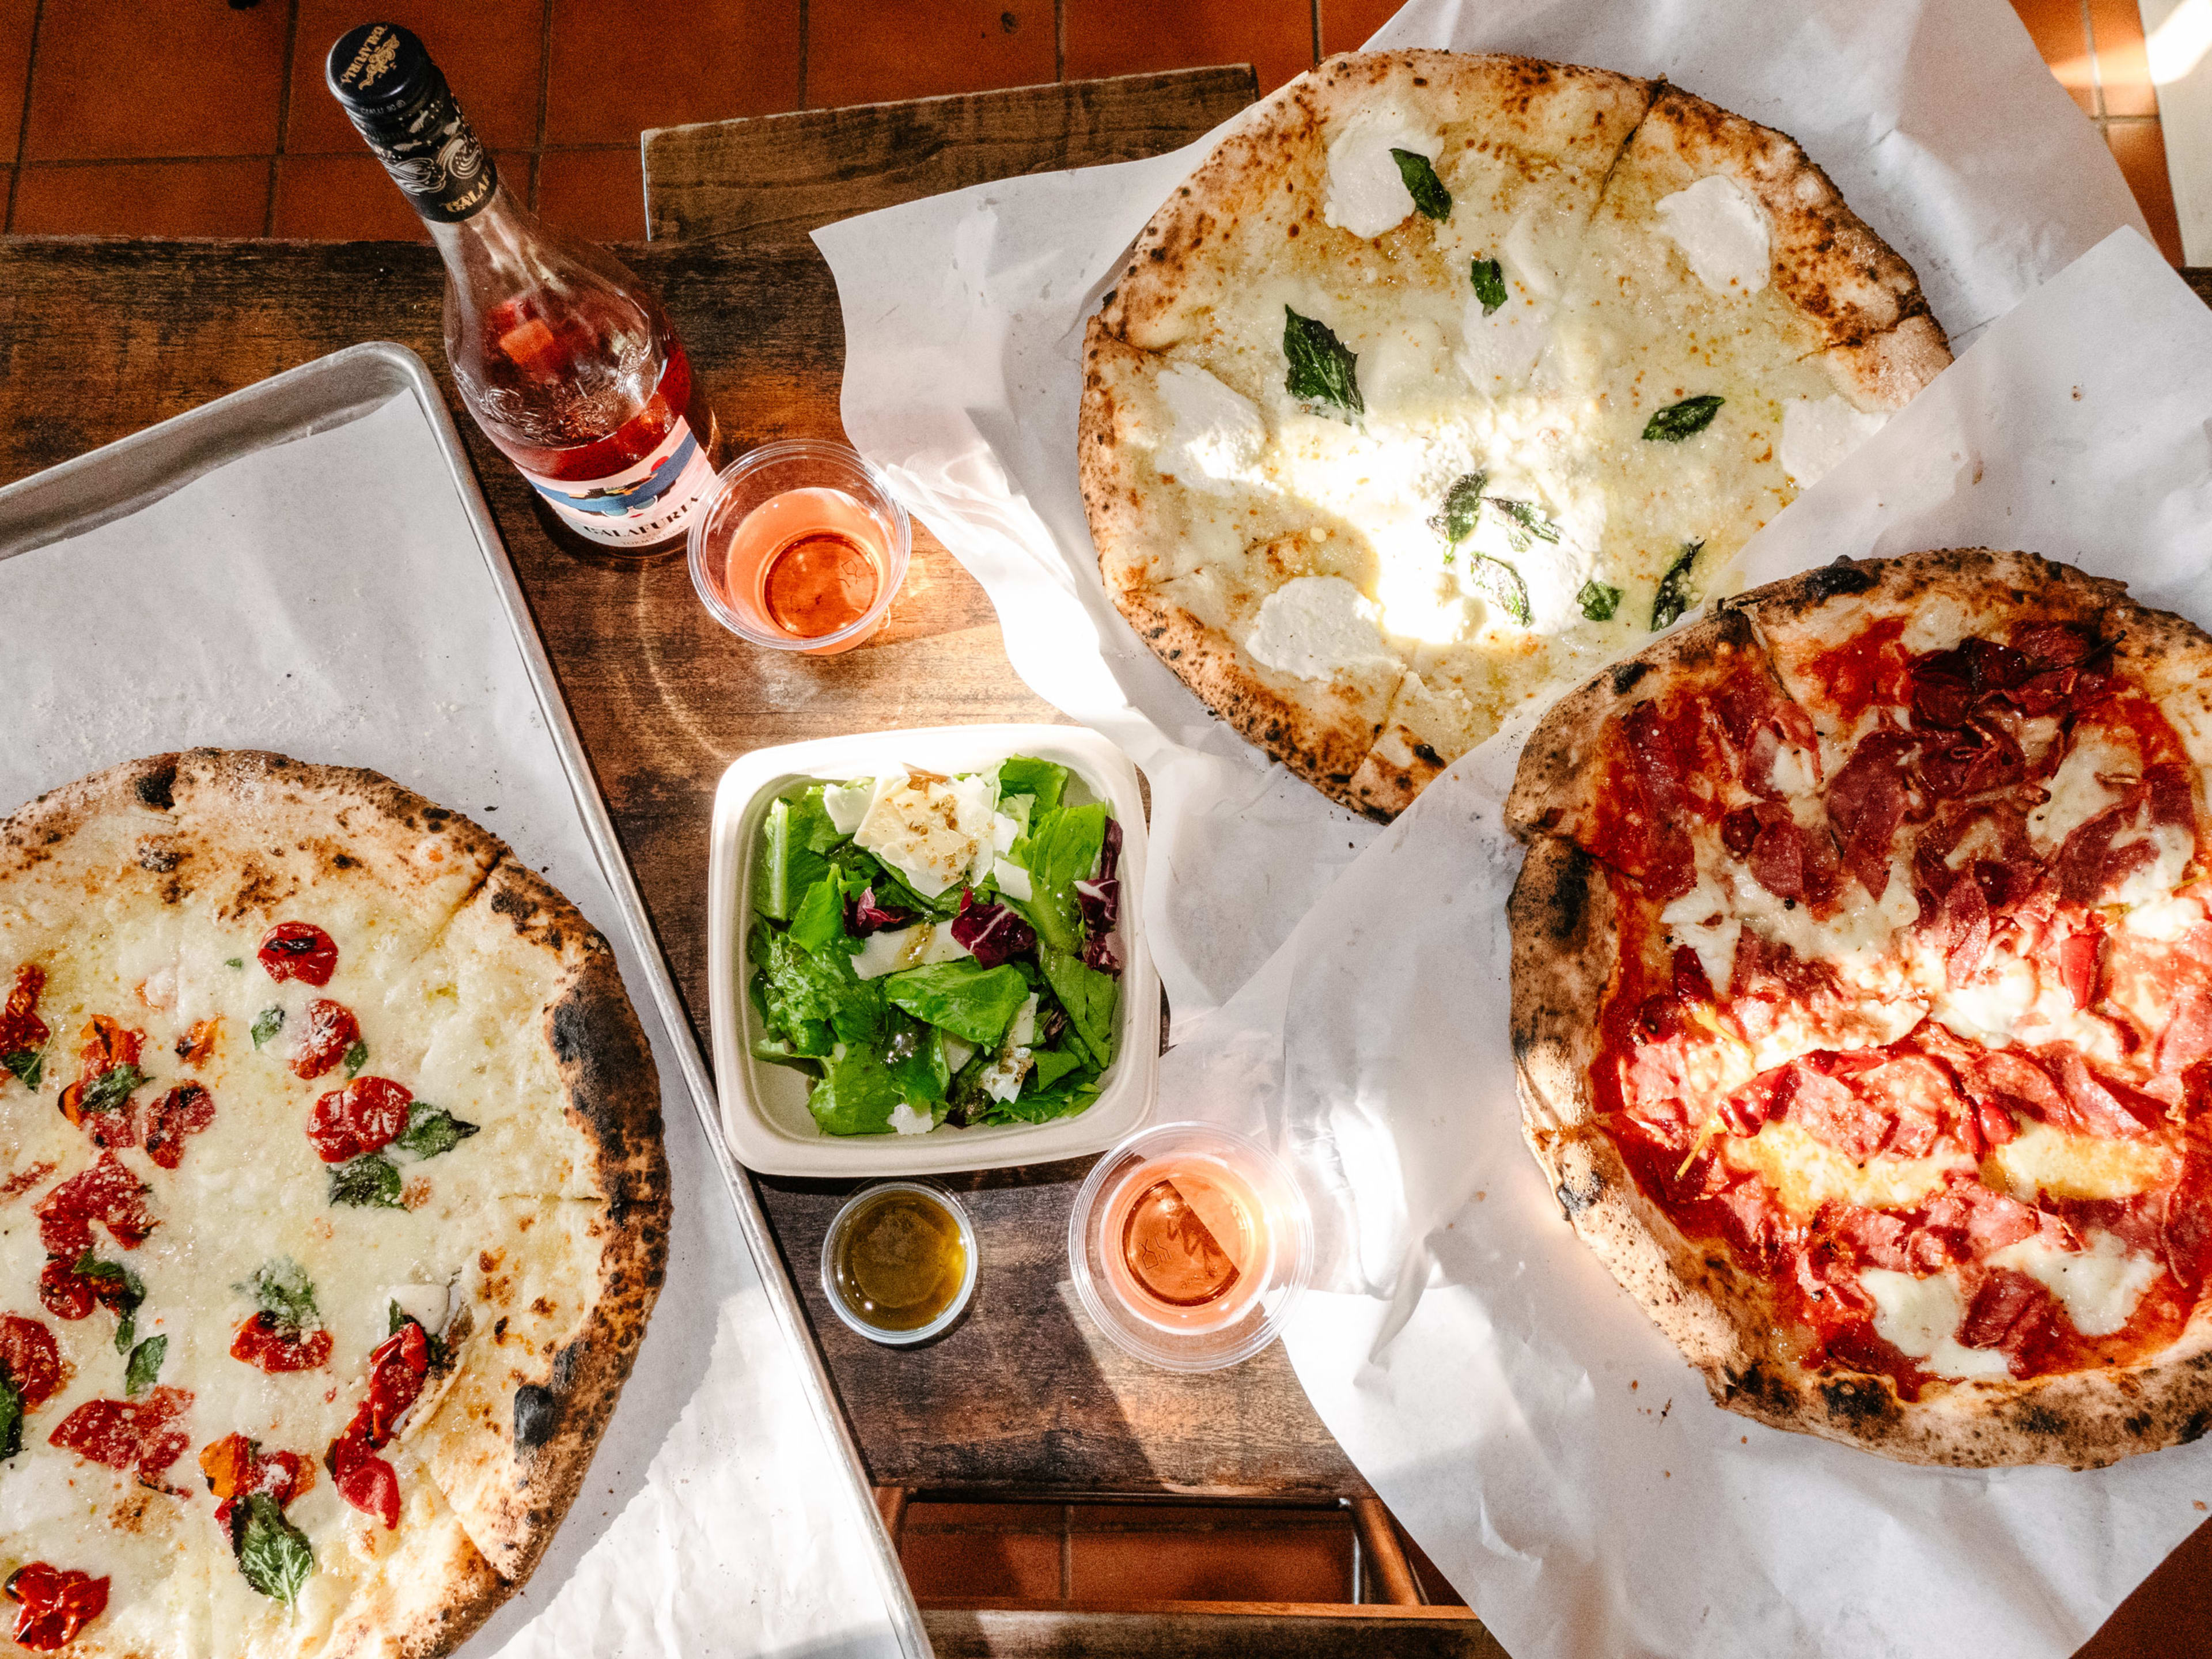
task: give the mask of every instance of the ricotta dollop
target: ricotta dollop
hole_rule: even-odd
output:
[[[1400,111],[1385,108],[1357,112],[1344,122],[1328,147],[1324,222],[1362,238],[1374,238],[1395,227],[1414,211],[1414,203],[1391,150],[1402,149],[1419,153],[1433,163],[1443,151],[1442,138]]]
[[[1297,577],[1264,599],[1245,648],[1262,665],[1305,679],[1325,680],[1341,673],[1395,662],[1381,635],[1379,609],[1347,580],[1336,576]]]
[[[1225,494],[1237,484],[1257,483],[1267,436],[1267,423],[1257,405],[1201,368],[1173,362],[1162,370],[1156,383],[1172,419],[1170,431],[1155,454],[1158,471],[1208,494]]]
[[[1715,293],[1747,295],[1765,289],[1770,277],[1770,240],[1765,210],[1741,185],[1723,175],[1706,177],[1658,202],[1656,207],[1668,235],[1674,241],[1699,279]]]

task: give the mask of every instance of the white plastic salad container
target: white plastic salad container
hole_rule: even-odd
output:
[[[1003,724],[906,729],[855,734],[754,750],[726,769],[715,797],[708,873],[709,1016],[716,1079],[725,1133],[738,1159],[759,1174],[823,1177],[893,1176],[1039,1163],[1099,1152],[1135,1131],[1148,1117],[1155,1088],[1159,1047],[1159,985],[1139,923],[1146,876],[1146,830],[1135,766],[1103,737],[1079,726]],[[806,1108],[810,1081],[801,1071],[752,1056],[759,1020],[746,990],[754,969],[747,954],[757,837],[771,800],[793,785],[820,779],[842,782],[899,767],[954,775],[993,768],[1011,755],[1028,755],[1068,767],[1072,801],[1103,800],[1122,829],[1117,940],[1123,962],[1115,1054],[1097,1099],[1083,1112],[1041,1123],[939,1127],[927,1133],[842,1136],[822,1133]]]

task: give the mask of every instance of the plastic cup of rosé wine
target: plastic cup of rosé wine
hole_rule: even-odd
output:
[[[1274,1340],[1307,1286],[1315,1249],[1310,1212],[1295,1179],[1282,1162],[1255,1139],[1214,1125],[1182,1122],[1152,1126],[1125,1139],[1098,1159],[1077,1195],[1067,1230],[1072,1278],[1079,1302],[1103,1333],[1124,1351],[1158,1367],[1186,1373],[1226,1369],[1254,1356]]]
[[[860,646],[882,626],[907,571],[911,550],[911,521],[877,469],[851,447],[829,441],[793,440],[763,446],[736,459],[710,484],[688,535],[690,574],[702,601],[720,623],[749,643],[768,649],[828,656]]]

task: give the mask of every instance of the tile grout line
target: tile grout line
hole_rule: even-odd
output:
[[[544,150],[550,106],[550,85],[552,48],[554,0],[543,0],[541,14],[541,64],[536,126],[529,155],[525,204],[533,212],[539,210],[543,173],[542,156]]]
[[[808,107],[807,96],[808,52],[811,22],[809,0],[799,0],[799,40],[796,97],[796,109],[803,111]]]
[[[9,177],[4,214],[0,214],[0,227],[12,232],[16,200],[27,161],[27,132],[30,122],[37,46],[45,0],[37,0],[33,11],[30,46],[27,56],[22,109],[20,116],[16,150]]]
[[[2094,118],[2100,122],[2106,118],[2104,92],[2089,0],[2080,0],[2080,11],[2085,46],[2087,53],[2092,82]]]
[[[292,80],[299,24],[299,0],[290,0],[278,100],[277,118],[273,152],[270,159],[262,234],[264,239],[273,237],[275,212],[280,163],[277,158],[284,155],[289,123]]]

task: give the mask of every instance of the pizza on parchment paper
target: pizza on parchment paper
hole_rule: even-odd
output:
[[[1085,499],[1108,593],[1146,641],[1220,717],[1339,802],[1386,819],[1523,702],[1553,693],[1684,611],[1747,538],[1950,362],[1911,268],[1853,213],[1795,142],[1663,83],[1520,58],[1406,51],[1334,58],[1261,104],[1157,213],[1087,333],[1079,453]]]
[[[655,1069],[606,943],[569,904],[488,832],[373,773],[206,749],[126,763],[52,792],[0,823],[0,1628],[24,1644],[90,1656],[436,1655],[450,1650],[529,1575],[574,1495],[635,1355],[665,1270],[669,1196]]]
[[[1512,902],[1512,1028],[1526,1136],[1577,1231],[1735,1412],[1911,1462],[2092,1466],[2200,1437],[2212,1421],[2212,839],[2204,769],[2212,763],[2212,639],[2182,619],[2131,603],[2122,586],[2024,554],[1954,550],[1831,566],[1734,599],[1564,699],[1532,735],[1505,815],[1529,850]]]

